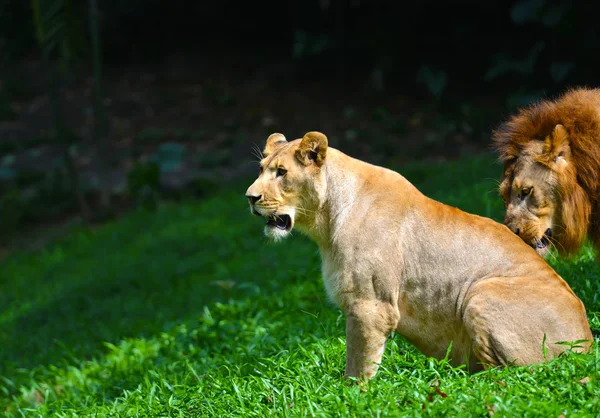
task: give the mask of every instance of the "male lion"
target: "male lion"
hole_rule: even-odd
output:
[[[577,252],[587,235],[593,242],[596,248],[600,250],[600,90],[577,89],[566,92],[555,101],[542,101],[522,110],[497,129],[493,134],[494,145],[504,163],[503,178],[499,190],[506,207],[505,224],[541,255],[547,256],[550,244],[554,244],[559,253],[568,255]]]
[[[272,134],[267,140],[258,178],[246,191],[252,213],[266,218],[265,234],[279,240],[296,228],[315,240],[321,251],[323,278],[328,295],[346,314],[346,376],[370,378],[376,373],[387,337],[393,330],[402,334],[426,355],[443,359],[451,342],[450,356],[454,364],[466,364],[472,372],[491,366],[514,364],[525,365],[550,359],[562,353],[565,346],[556,343],[563,341],[578,341],[580,351],[587,350],[592,339],[584,306],[565,281],[531,248],[504,226],[489,219],[469,214],[426,197],[398,173],[354,159],[333,148],[328,148],[327,136],[318,132],[309,132],[303,138],[288,142],[282,134]]]

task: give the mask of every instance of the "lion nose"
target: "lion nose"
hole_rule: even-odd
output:
[[[262,197],[262,195],[254,196],[256,195],[251,195],[247,194],[246,196],[248,199],[250,203],[250,204],[254,204],[259,201]]]

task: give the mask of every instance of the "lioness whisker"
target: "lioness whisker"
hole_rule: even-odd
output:
[[[254,143],[252,147],[252,151],[253,151],[255,156],[259,159],[259,162],[264,159],[264,156],[258,145]]]

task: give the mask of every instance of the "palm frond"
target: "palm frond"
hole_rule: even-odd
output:
[[[81,60],[87,53],[87,46],[85,30],[82,24],[82,11],[75,6],[72,0],[31,0],[33,15],[33,20],[37,42],[48,57],[59,58],[62,69],[67,69]]]

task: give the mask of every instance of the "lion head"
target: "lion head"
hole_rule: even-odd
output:
[[[600,251],[600,89],[571,89],[553,101],[544,100],[522,109],[493,132],[494,145],[504,164],[504,171],[500,187],[500,192],[506,207],[505,223],[542,255],[546,255],[550,246],[554,246],[562,254],[574,254],[581,246],[587,235]]]
[[[557,124],[551,133],[542,140],[529,142],[523,146],[518,155],[505,161],[505,170],[499,189],[506,211],[504,222],[509,228],[535,249],[540,255],[545,256],[553,242],[561,253],[572,253],[578,249],[585,237],[591,211],[590,201],[582,188],[577,182],[577,170],[573,163],[568,133],[562,124]]]
[[[328,142],[327,137],[319,132],[308,132],[303,138],[288,142],[282,134],[274,133],[268,137],[259,166],[259,173],[258,177],[246,192],[252,214],[266,218],[265,235],[275,240],[285,238],[296,225],[302,229],[310,229],[323,194],[325,181],[322,167],[326,157]]]

